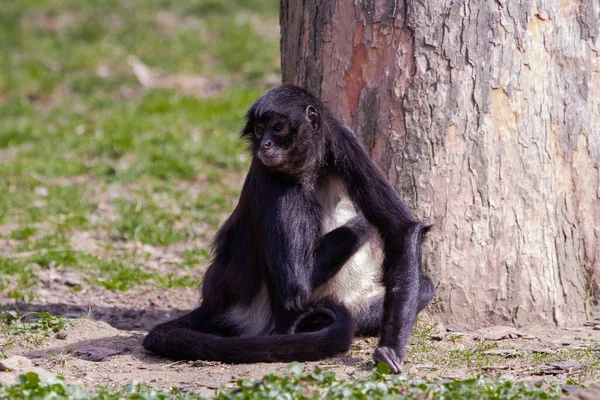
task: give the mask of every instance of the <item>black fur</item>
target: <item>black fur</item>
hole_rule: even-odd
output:
[[[398,372],[416,315],[433,298],[434,288],[429,279],[420,273],[420,242],[428,227],[416,221],[405,204],[364,150],[353,133],[329,113],[320,101],[303,89],[290,85],[269,90],[255,102],[247,113],[247,122],[242,134],[251,144],[253,159],[237,207],[218,233],[214,245],[214,260],[205,276],[200,307],[184,317],[155,327],[143,341],[148,350],[176,359],[198,359],[240,362],[311,360],[329,356],[348,349],[355,330],[364,333],[381,333],[380,345],[375,358],[389,364],[393,372]],[[368,312],[351,317],[346,307],[331,300],[310,298],[315,289],[327,283],[356,251],[371,238],[372,224],[383,240],[384,259],[382,280],[386,297],[374,300]],[[342,226],[322,236],[321,229],[322,209],[316,198],[317,189],[333,175],[344,182],[350,198],[362,212]],[[229,316],[234,307],[250,307],[264,287],[268,293],[271,317],[266,331],[254,336],[241,336],[243,327],[236,325]]]
[[[315,360],[346,351],[351,345],[354,323],[346,307],[329,303],[308,308],[288,334],[265,336],[244,336],[218,335],[225,332],[211,329],[207,326],[198,325],[202,317],[210,320],[210,316],[198,315],[198,309],[193,312],[178,319],[155,327],[144,340],[144,348],[160,355],[174,359],[200,359],[210,361],[219,361],[227,363],[282,362]],[[324,324],[319,322],[322,318],[326,320]]]

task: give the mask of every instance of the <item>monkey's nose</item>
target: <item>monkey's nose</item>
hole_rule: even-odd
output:
[[[269,140],[267,141],[264,143],[263,142],[263,147],[266,149],[270,148],[272,145],[272,141]]]

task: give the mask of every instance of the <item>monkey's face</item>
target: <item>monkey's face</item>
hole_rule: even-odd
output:
[[[271,117],[255,121],[254,126],[254,136],[256,155],[264,165],[268,167],[279,168],[284,166],[288,160],[288,151],[292,143],[292,134],[289,122],[284,117]]]

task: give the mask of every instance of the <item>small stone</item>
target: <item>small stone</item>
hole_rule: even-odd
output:
[[[484,354],[489,355],[497,355],[507,357],[514,357],[520,354],[519,353],[518,351],[513,349],[494,349],[490,350],[484,351]]]
[[[110,68],[109,66],[105,64],[100,64],[96,69],[96,75],[101,78],[108,78],[111,74]]]
[[[65,340],[67,337],[67,333],[62,331],[57,333],[56,332],[55,338],[61,340]]]
[[[465,330],[455,325],[451,324],[447,324],[445,327],[448,332],[463,333],[465,333]]]
[[[513,374],[502,374],[499,378],[500,380],[509,381],[515,382],[516,380],[516,376]]]
[[[211,381],[203,381],[205,382],[200,382],[199,385],[210,389],[218,389],[222,386],[217,382]]]
[[[107,357],[114,355],[119,354],[123,352],[122,350],[117,350],[101,347],[94,346],[90,346],[83,349],[80,349],[75,352],[75,354],[77,357],[87,361],[92,361],[96,362],[101,361]]]
[[[564,394],[570,395],[579,390],[580,388],[580,387],[576,385],[572,385],[568,384],[569,385],[563,385],[561,388]]]
[[[28,369],[34,366],[30,359],[22,356],[13,356],[6,359],[0,359],[0,371],[11,371],[15,370],[20,371]]]
[[[83,135],[86,131],[86,129],[85,125],[78,125],[75,129],[76,136],[77,135],[79,136]]]
[[[46,206],[47,204],[47,202],[43,200],[36,200],[33,202],[33,206],[37,208],[42,208]]]
[[[588,387],[586,388],[581,388],[571,395],[562,399],[564,400],[594,400],[600,398],[600,388],[596,387]]]
[[[49,195],[49,192],[47,188],[43,187],[36,187],[34,190],[36,195],[43,197],[45,197]]]
[[[539,375],[559,375],[563,373],[564,371],[560,369],[552,367],[546,367],[534,372],[534,374]]]
[[[445,337],[447,332],[446,328],[443,323],[438,323],[434,329],[432,331],[431,337],[430,335],[431,340],[440,341],[442,341]]]
[[[183,392],[188,392],[193,390],[197,387],[195,385],[191,384],[181,384],[183,385],[176,386],[176,388]]]
[[[64,283],[66,286],[73,287],[81,286],[82,285],[82,281],[78,278],[74,277],[67,277],[64,279]]]
[[[565,361],[563,362],[554,363],[550,364],[550,365],[556,368],[564,370],[568,370],[570,369],[579,367],[582,363],[575,361]]]

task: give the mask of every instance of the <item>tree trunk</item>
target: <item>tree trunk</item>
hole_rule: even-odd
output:
[[[281,0],[283,81],[303,86],[320,95],[333,112],[355,130],[374,159],[418,216],[436,224],[424,248],[425,269],[439,285],[434,309],[442,320],[468,325],[549,323],[560,325],[581,322],[589,308],[591,299],[600,297],[600,13],[598,0],[495,0],[483,1],[409,0],[301,1]]]

